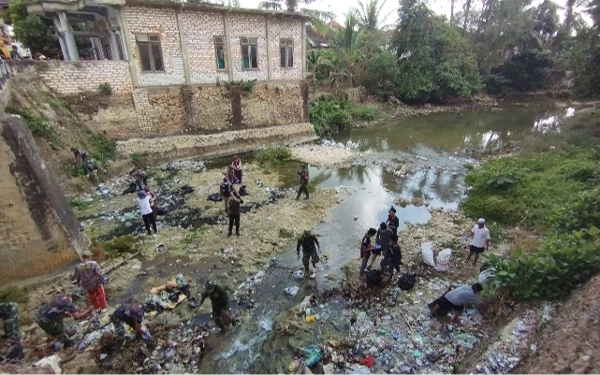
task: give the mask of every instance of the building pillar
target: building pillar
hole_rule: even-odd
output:
[[[184,26],[183,23],[183,16],[181,7],[176,9],[176,16],[179,33],[183,67],[184,72],[185,84],[191,84],[191,81],[189,65],[187,49],[187,44]]]
[[[306,21],[302,19],[302,79],[306,79],[306,56],[307,42],[306,25]]]
[[[267,64],[268,76],[268,80],[272,80],[272,70],[271,51],[271,43],[272,45],[270,29],[271,27],[271,21],[270,17],[266,16],[265,15],[266,21],[266,38],[267,46],[266,50],[267,56]]]
[[[128,26],[123,7],[118,9],[121,25],[121,33],[127,55],[126,59],[127,58],[129,65],[132,82],[134,88],[139,86],[139,81],[137,73],[136,64],[134,60],[133,49],[131,45],[131,37]]]
[[[233,73],[232,61],[231,56],[231,44],[230,19],[228,13],[223,13],[224,27],[225,36],[226,42],[226,61],[228,69],[229,79],[230,83],[234,80]]]
[[[67,17],[65,12],[58,12],[58,17],[60,22],[62,33],[65,41],[66,49],[67,47],[69,57],[71,61],[79,61],[79,56],[73,33],[68,21]]]

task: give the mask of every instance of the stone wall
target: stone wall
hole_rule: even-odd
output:
[[[180,37],[177,19],[176,10],[171,8],[159,7],[125,6],[123,10],[127,26],[129,38],[129,42],[132,48],[132,53],[133,67],[138,78],[139,86],[149,86],[176,85],[185,83],[183,62]],[[136,41],[136,34],[159,34],[164,66],[164,72],[143,72],[140,61],[139,52]]]
[[[99,85],[103,83],[108,83],[112,88],[114,93],[127,93],[131,92],[133,86],[128,62],[124,61],[120,61],[101,60],[99,61],[78,61],[74,62],[60,61],[37,61],[31,65],[24,62],[21,66],[27,65],[30,69],[35,69],[39,75],[50,88],[62,95],[67,95],[91,91],[98,91]]]
[[[77,257],[78,253],[88,248],[90,242],[80,229],[80,225],[65,198],[56,180],[41,158],[34,140],[23,120],[15,115],[4,119],[0,141],[0,187],[4,196],[0,203],[0,256],[2,260],[0,267],[0,282],[4,283],[11,280],[39,275],[69,263]]]

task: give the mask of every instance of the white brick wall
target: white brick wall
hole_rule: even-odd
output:
[[[123,10],[127,23],[133,54],[134,65],[137,72],[139,86],[154,86],[183,84],[185,83],[181,45],[178,26],[177,22],[176,11],[171,8],[148,7],[132,6],[125,6]],[[135,37],[136,33],[159,34],[160,38],[165,72],[142,72],[141,64],[139,60],[139,50],[138,50]]]
[[[132,82],[128,62],[122,61],[101,60],[99,61],[80,61],[76,62],[58,61],[36,62],[36,68],[40,76],[48,86],[60,94],[65,95],[74,94],[87,91],[98,91],[99,85],[106,82],[110,84],[114,93],[124,93],[131,92],[132,88]]]
[[[221,13],[207,12],[201,12],[190,10],[184,10],[182,13],[182,20],[186,44],[191,83],[193,84],[206,83],[216,83],[217,77],[221,81],[228,81],[228,70],[217,72],[214,38],[216,36],[221,36],[225,41],[225,32],[223,15]]]
[[[272,79],[277,80],[289,80],[302,79],[302,45],[303,41],[302,34],[303,21],[299,20],[275,19],[271,19],[269,42],[271,46],[271,59]],[[294,46],[294,63],[293,68],[281,68],[280,63],[280,38],[288,39],[292,39]]]
[[[268,80],[267,65],[267,60],[266,21],[266,17],[258,15],[236,14],[230,14],[231,30],[231,62],[233,69],[233,80],[252,80],[250,79],[264,80]],[[248,71],[242,69],[242,58],[240,37],[253,37],[257,38],[258,55],[258,70],[252,70]]]

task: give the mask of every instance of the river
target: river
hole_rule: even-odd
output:
[[[341,267],[351,259],[358,258],[358,242],[369,227],[375,227],[386,218],[388,210],[399,197],[411,200],[416,197],[424,200],[427,205],[397,207],[402,230],[407,224],[427,223],[430,217],[430,208],[442,208],[446,210],[457,210],[460,201],[467,191],[464,182],[465,164],[476,164],[478,155],[500,149],[533,134],[560,131],[560,118],[574,114],[573,108],[556,109],[550,102],[535,102],[507,105],[500,111],[476,111],[459,114],[439,114],[385,122],[372,127],[356,129],[336,136],[333,141],[367,156],[366,161],[348,168],[322,168],[310,166],[309,170],[312,181],[318,181],[321,188],[348,189],[351,193],[346,199],[330,210],[326,218],[313,229],[329,259],[321,265],[315,281],[297,283],[291,278],[290,268],[301,268],[296,258],[294,246],[276,256],[278,266],[268,268],[256,288],[255,298],[258,307],[248,312],[251,316],[244,324],[225,334],[206,356],[198,371],[220,373],[269,372],[281,370],[272,354],[264,352],[265,346],[274,336],[273,324],[278,314],[301,302],[306,295],[336,287],[340,284]],[[392,170],[402,164],[410,165],[410,174],[398,177]],[[300,286],[300,292],[294,297],[284,296],[283,288],[294,285]]]

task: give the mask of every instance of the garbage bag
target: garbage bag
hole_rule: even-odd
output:
[[[304,272],[302,270],[298,270],[293,273],[293,278],[296,280],[302,280],[304,277]]]
[[[248,195],[248,193],[246,185],[242,185],[239,190],[239,194],[240,196],[244,196]]]
[[[430,266],[435,267],[434,255],[433,250],[433,243],[429,242],[428,242],[421,244],[421,249],[423,261],[425,264]]]
[[[439,253],[437,259],[436,269],[439,271],[444,272],[448,271],[450,265],[450,261],[452,252],[452,250],[448,248],[446,248]]]
[[[495,273],[493,269],[486,269],[480,273],[478,279],[479,283],[484,284],[488,282],[495,277]]]
[[[195,189],[191,186],[187,184],[183,186],[182,185],[181,190],[180,188],[182,194],[185,195],[193,192]]]
[[[366,278],[366,282],[368,287],[379,286],[381,286],[382,280],[382,274],[380,270],[372,270],[367,273]]]
[[[157,215],[159,216],[163,216],[167,214],[167,209],[163,207],[157,207]]]
[[[219,193],[215,193],[208,196],[207,200],[210,201],[217,202],[222,201],[222,198]]]
[[[291,286],[293,287],[288,287],[284,289],[284,293],[293,297],[294,296],[296,296],[299,291],[299,287],[295,286]]]
[[[38,361],[34,363],[34,366],[43,368],[44,367],[51,367],[55,374],[61,374],[62,370],[59,365],[60,361],[61,361],[61,357],[57,355],[53,355],[51,356],[45,357]]]
[[[405,274],[401,276],[397,284],[400,289],[405,290],[410,290],[414,287],[415,283],[416,285],[417,275],[413,273],[414,274]]]
[[[126,190],[123,191],[122,195],[130,194],[134,193],[138,190],[135,182],[131,182]]]
[[[192,297],[188,299],[188,306],[191,308],[196,308],[200,306],[200,302],[198,298],[196,297]]]

